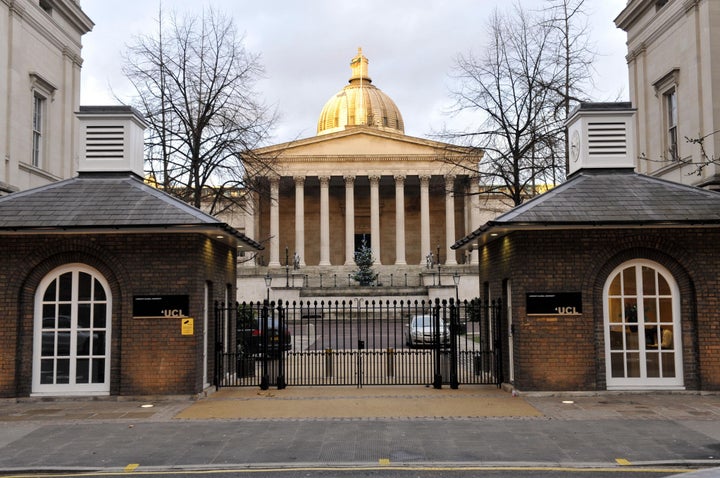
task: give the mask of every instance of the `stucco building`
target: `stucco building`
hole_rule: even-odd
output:
[[[83,35],[92,29],[93,23],[82,11],[79,0],[2,0],[0,4],[0,142],[2,161],[0,168],[0,195],[37,186],[72,177],[77,169],[79,142],[78,120],[75,116],[80,103],[81,40]]]
[[[720,3],[713,0],[631,0],[615,20],[615,24],[627,33],[630,102],[638,110],[635,119],[635,146],[638,172],[644,173],[682,183],[720,190],[720,169],[714,161],[701,167],[703,159],[716,159],[720,153],[720,112],[716,98],[720,91]],[[699,145],[688,140],[704,138],[704,156]]]

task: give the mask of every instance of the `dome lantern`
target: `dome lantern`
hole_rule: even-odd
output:
[[[350,61],[351,77],[348,84],[338,93],[328,100],[323,108],[318,122],[317,133],[319,135],[340,131],[353,126],[366,126],[388,131],[404,134],[404,124],[401,114],[392,99],[379,89],[373,85],[368,73],[368,59],[362,54],[362,49],[358,47],[358,54]]]

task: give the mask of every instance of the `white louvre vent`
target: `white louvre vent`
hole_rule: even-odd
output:
[[[91,172],[131,172],[141,177],[144,175],[143,166],[143,146],[145,122],[137,111],[130,107],[124,106],[83,106],[77,114],[81,124],[81,152],[78,171],[82,173]]]
[[[626,127],[624,122],[591,122],[588,122],[587,134],[588,143],[588,155],[610,155],[625,156],[627,153],[627,140]]]
[[[124,151],[124,129],[123,125],[109,125],[105,126],[97,125],[86,125],[85,130],[86,157],[99,159],[102,158],[122,158]]]
[[[567,122],[569,157],[569,164],[568,175],[582,169],[615,168],[635,168],[633,121],[634,110],[629,103],[582,103],[571,115]]]

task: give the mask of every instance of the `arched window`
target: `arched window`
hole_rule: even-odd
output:
[[[607,387],[611,389],[646,389],[683,388],[679,290],[670,273],[660,265],[646,260],[634,260],[621,265],[611,273],[604,287],[604,323]]]
[[[111,311],[112,306],[109,286],[105,280],[96,270],[81,264],[70,264],[54,270],[42,280],[35,296],[34,345],[33,360],[33,394],[47,394],[51,395],[66,394],[109,394]]]

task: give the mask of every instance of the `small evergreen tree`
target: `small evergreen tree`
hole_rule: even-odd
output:
[[[355,252],[354,257],[355,262],[359,269],[353,272],[352,278],[362,286],[371,285],[375,279],[376,275],[372,267],[374,260],[371,249],[367,244],[364,237],[360,248]]]

